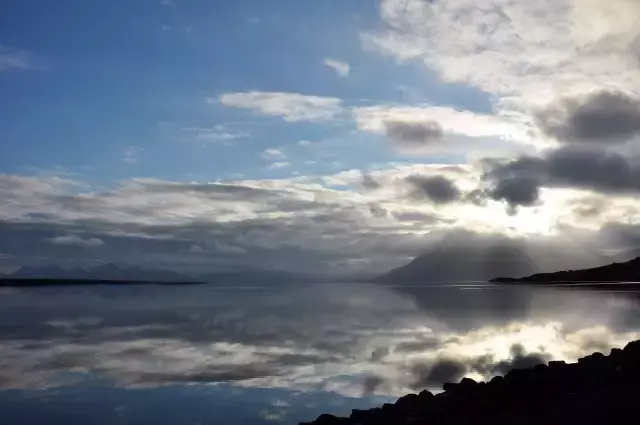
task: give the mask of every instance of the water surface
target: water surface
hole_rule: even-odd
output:
[[[466,376],[481,380],[516,368],[556,359],[571,361],[594,351],[606,352],[640,336],[640,307],[635,294],[478,285],[432,285],[421,287],[385,287],[373,284],[333,284],[265,286],[249,286],[112,286],[3,289],[0,295],[0,410],[9,423],[176,424],[291,424],[314,418],[321,413],[348,414],[351,409],[373,406],[424,388],[437,390],[442,383]]]

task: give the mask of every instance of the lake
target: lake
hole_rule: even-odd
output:
[[[289,424],[315,419],[321,412],[347,416],[352,408],[368,408],[426,388],[437,391],[443,383],[467,376],[480,381],[516,368],[553,360],[571,361],[595,351],[605,352],[640,337],[640,303],[637,294],[469,284],[414,287],[387,287],[374,284],[331,284],[256,286],[228,287],[217,285],[175,286],[96,286],[15,289],[0,289],[0,411],[5,424],[223,424],[228,425]]]

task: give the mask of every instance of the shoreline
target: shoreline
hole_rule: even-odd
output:
[[[554,361],[527,369],[513,369],[503,376],[497,376],[486,382],[478,382],[464,377],[459,383],[444,383],[442,392],[436,395],[426,390],[416,394],[409,394],[390,404],[368,410],[353,410],[349,418],[341,418],[326,414],[321,415],[315,421],[299,423],[302,425],[356,425],[487,424],[538,424],[545,423],[569,425],[577,424],[627,423],[629,418],[637,417],[637,396],[640,392],[640,340],[626,344],[624,349],[613,348],[608,356],[597,352],[579,359],[576,363]]]

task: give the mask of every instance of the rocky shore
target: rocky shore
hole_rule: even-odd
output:
[[[640,416],[640,341],[630,342],[624,349],[613,349],[607,357],[601,353],[595,353],[570,364],[560,361],[554,361],[528,369],[512,370],[503,377],[495,377],[488,382],[477,382],[466,378],[458,383],[447,383],[443,385],[444,392],[435,395],[426,390],[416,394],[409,394],[390,404],[369,410],[353,410],[349,418],[339,418],[325,413],[314,421],[300,425],[365,425],[494,424],[553,424],[566,425],[579,424],[638,423]]]

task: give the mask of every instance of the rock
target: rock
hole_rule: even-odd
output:
[[[373,421],[373,419],[379,416],[381,412],[381,408],[374,408],[369,410],[365,410],[353,409],[350,418],[352,422],[357,423],[369,423]]]
[[[416,394],[409,394],[400,398],[396,401],[395,406],[398,408],[404,409],[411,408],[415,407],[419,402],[420,397]]]
[[[339,418],[333,415],[327,414],[322,414],[311,424],[318,425],[329,425],[344,424],[348,423],[348,420],[343,418]]]
[[[474,380],[466,377],[462,379],[459,384],[462,387],[473,387],[479,384]]]
[[[613,349],[608,357],[598,352],[582,358],[576,363],[568,364],[562,361],[551,361],[548,366],[540,365],[530,369],[512,370],[504,377],[496,376],[485,384],[466,378],[457,383],[443,383],[444,391],[436,396],[426,390],[416,394],[410,394],[400,398],[393,404],[386,404],[381,407],[368,410],[353,410],[349,419],[339,418],[332,415],[322,415],[308,425],[419,425],[440,424],[445,425],[470,424],[487,425],[552,424],[575,425],[628,422],[628,418],[637,417],[637,396],[640,392],[640,341],[628,344],[623,350]]]
[[[609,357],[614,360],[618,360],[622,358],[624,354],[624,351],[621,349],[617,348],[613,348],[611,351],[610,355]]]
[[[548,364],[549,368],[554,369],[562,368],[562,367],[566,366],[566,362],[562,361],[550,361]]]
[[[424,390],[419,393],[419,397],[422,399],[428,399],[434,397],[434,395],[430,392],[428,390]]]
[[[541,374],[545,373],[549,370],[549,366],[544,364],[539,364],[534,367],[533,370],[536,374]]]
[[[447,392],[452,392],[456,389],[455,388],[460,384],[447,382],[442,385],[442,389]]]

